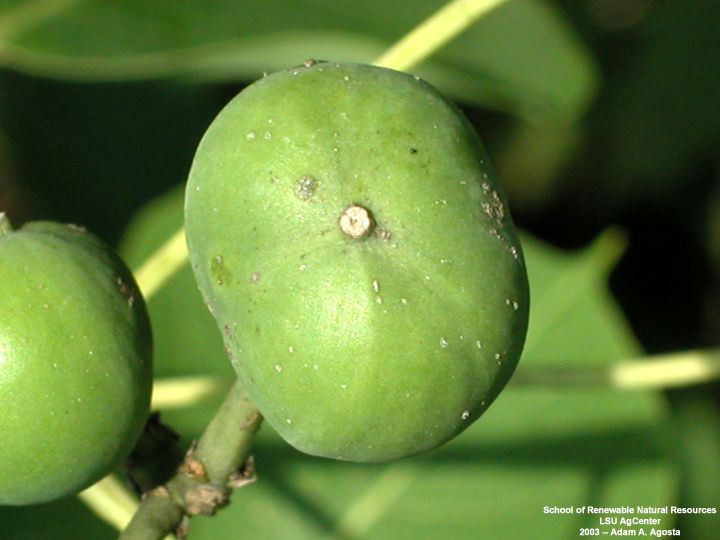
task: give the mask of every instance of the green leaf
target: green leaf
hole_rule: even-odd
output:
[[[681,486],[682,506],[691,507],[700,507],[715,506],[720,499],[720,465],[717,460],[720,453],[720,413],[717,402],[717,387],[708,387],[679,390],[672,393],[673,415],[679,436],[678,455],[683,472]],[[711,540],[717,537],[717,517],[700,514],[685,514],[678,519],[684,536],[699,540]]]
[[[77,0],[1,0],[0,5],[0,65],[44,76],[89,80],[120,80],[183,76],[214,80],[253,80],[263,73],[294,66],[309,58],[368,63],[444,4],[437,0],[417,0],[411,3],[368,0],[360,3],[319,0],[298,4],[282,0],[220,0],[210,3],[199,0],[172,2]],[[510,0],[487,15],[416,71],[449,94],[471,103],[506,109],[528,117],[570,118],[582,112],[596,90],[595,65],[560,13],[545,0]]]
[[[596,365],[640,355],[640,348],[606,288],[607,277],[624,250],[625,238],[619,230],[609,229],[585,250],[574,254],[569,254],[555,250],[528,236],[524,237],[523,244],[528,262],[528,269],[531,282],[531,322],[527,338],[524,357],[532,359],[533,363],[549,361],[555,363],[561,360]]]
[[[665,403],[658,393],[621,391],[584,385],[551,387],[510,385],[476,424],[445,447],[426,455],[382,465],[363,465],[337,462],[301,455],[282,442],[266,425],[261,431],[254,449],[260,481],[234,494],[233,503],[214,518],[193,520],[192,532],[194,540],[236,539],[239,529],[251,531],[254,539],[294,538],[393,539],[404,537],[433,540],[482,538],[523,539],[532,538],[574,538],[579,527],[597,525],[597,517],[576,515],[544,516],[543,506],[601,506],[634,505],[662,506],[676,502],[676,472],[669,457]],[[625,246],[621,233],[611,229],[585,250],[574,253],[558,251],[526,235],[524,244],[532,291],[531,326],[527,347],[518,371],[561,365],[597,367],[638,355],[638,347],[606,288],[607,276]],[[202,372],[203,362],[221,362],[218,332],[206,313],[189,273],[180,273],[149,303],[158,340],[159,364],[162,373]],[[181,192],[174,192],[141,213],[124,243],[123,252],[135,266],[180,224],[182,210]],[[173,423],[199,430],[201,426],[182,411],[173,413]],[[195,364],[177,361],[184,349],[201,358],[206,345],[211,353]],[[188,302],[188,308],[178,309],[178,302]],[[197,311],[206,321],[194,318]],[[672,526],[669,517],[662,524]]]
[[[4,540],[76,540],[80,538],[88,540],[113,540],[117,535],[110,526],[102,522],[78,499],[72,497],[68,497],[51,503],[21,507],[0,506],[0,536]]]

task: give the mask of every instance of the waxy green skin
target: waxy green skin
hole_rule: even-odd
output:
[[[129,454],[141,432],[148,414],[152,383],[151,332],[144,301],[124,263],[96,238],[78,228],[52,223],[31,223],[17,231],[0,234],[0,412],[0,504],[14,505],[39,503],[80,491],[109,473]]]
[[[528,317],[528,285],[519,242],[504,197],[478,136],[460,111],[429,85],[403,73],[367,66],[322,63],[270,75],[247,88],[221,111],[201,141],[190,174],[186,195],[186,228],[191,260],[200,288],[220,328],[235,369],[267,421],[293,446],[309,454],[370,463],[397,458],[434,448],[461,432],[490,405],[512,374],[523,346]],[[370,210],[377,224],[372,234],[363,239],[351,238],[338,227],[340,215],[352,203]]]

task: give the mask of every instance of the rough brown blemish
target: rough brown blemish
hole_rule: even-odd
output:
[[[506,215],[505,207],[499,196],[497,191],[493,191],[489,193],[491,198],[490,202],[482,203],[483,210],[486,214],[497,222],[499,226],[502,226]]]
[[[298,181],[295,187],[295,193],[297,197],[301,200],[305,201],[311,198],[315,192],[317,185],[315,178],[309,175],[303,175]]]
[[[256,481],[255,464],[253,456],[250,456],[242,467],[231,475],[228,481],[227,486],[232,489],[237,489]],[[256,419],[252,419],[253,422]]]
[[[133,289],[125,283],[122,277],[118,276],[116,279],[117,286],[120,293],[125,299],[129,307],[132,307],[135,301],[135,297]]]
[[[213,515],[218,509],[226,504],[228,500],[228,495],[226,491],[210,484],[200,484],[191,488],[185,493],[184,500],[185,509],[189,515]]]
[[[80,225],[74,224],[70,223],[72,224],[67,224],[67,227],[74,232],[83,233],[83,234],[88,232],[86,228]]]

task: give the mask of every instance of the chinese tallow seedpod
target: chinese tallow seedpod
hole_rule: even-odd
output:
[[[132,276],[122,260],[107,246],[92,235],[76,227],[47,222],[32,223],[12,232],[5,215],[0,212],[0,505],[16,505],[40,503],[78,492],[110,473],[129,454],[141,433],[148,415],[152,386],[152,337],[145,303]]]
[[[305,66],[267,76],[245,89],[216,118],[201,141],[192,166],[186,193],[186,226],[191,262],[202,294],[217,321],[234,368],[267,421],[294,447],[310,454],[353,461],[372,462],[398,458],[434,448],[461,432],[485,411],[509,379],[520,356],[528,320],[529,296],[523,257],[503,193],[478,136],[461,112],[429,84],[407,74],[372,66],[307,62]]]

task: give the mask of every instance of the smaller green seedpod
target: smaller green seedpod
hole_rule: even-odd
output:
[[[426,82],[405,73],[366,65],[308,62],[304,66],[266,76],[244,90],[224,108],[203,137],[193,162],[186,191],[186,228],[192,266],[207,304],[217,321],[236,372],[267,421],[294,447],[314,455],[361,462],[390,460],[432,449],[464,430],[487,409],[511,376],[520,355],[528,322],[529,296],[523,256],[503,192],[476,132],[457,107]]]
[[[4,214],[0,213],[0,411],[0,504],[15,505],[40,503],[78,492],[110,473],[132,450],[148,416],[152,385],[152,335],[144,300],[131,274],[120,258],[95,237],[77,227],[45,222],[31,223],[13,232]]]

